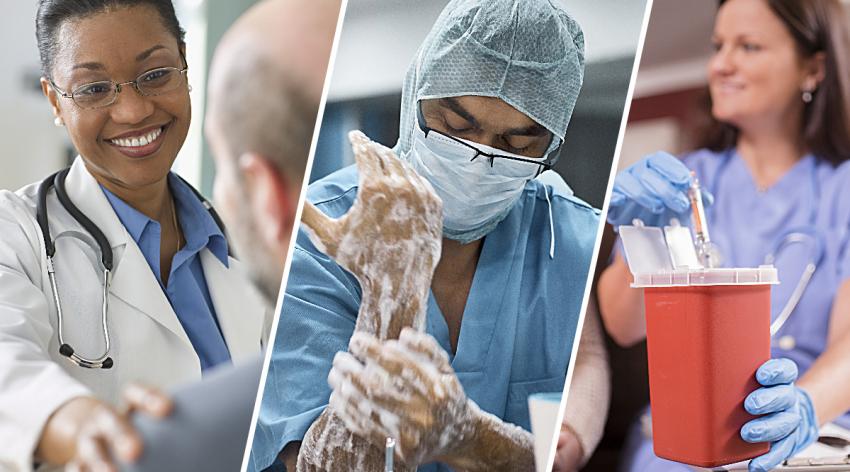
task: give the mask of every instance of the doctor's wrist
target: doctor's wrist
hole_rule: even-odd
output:
[[[482,410],[472,400],[468,400],[469,414],[465,423],[464,434],[456,438],[454,446],[443,455],[435,459],[450,465],[454,470],[469,472],[500,470],[534,470],[533,439],[530,433],[517,426],[503,421],[497,417]]]
[[[84,424],[99,408],[103,407],[103,402],[93,397],[82,396],[73,398],[64,403],[52,413],[43,427],[34,455],[36,461],[56,465],[66,464],[75,456],[77,442]]]
[[[463,461],[476,451],[483,431],[486,427],[486,422],[479,407],[472,400],[466,399],[466,406],[463,413],[452,429],[455,431],[441,450],[435,452],[435,457],[430,457],[427,461],[437,461],[445,463],[457,470],[467,470]]]

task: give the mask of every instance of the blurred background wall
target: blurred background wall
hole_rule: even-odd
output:
[[[39,82],[40,66],[35,37],[35,17],[38,3],[34,0],[4,1],[4,13],[0,18],[0,60],[4,73],[0,75],[0,142],[5,143],[0,153],[0,189],[15,189],[32,182],[39,181],[51,172],[68,165],[76,154],[64,128],[55,127],[49,104],[42,94]],[[189,65],[189,79],[192,86],[193,122],[185,144],[175,164],[175,169],[209,196],[214,170],[210,155],[202,136],[202,128],[205,94],[205,81],[212,52],[221,36],[239,14],[253,4],[256,0],[173,0],[183,28],[187,31],[187,58]]]
[[[420,45],[447,1],[443,0],[350,0],[342,30],[311,177],[311,182],[354,161],[345,136],[350,129],[361,129],[372,138],[390,147],[397,142],[401,91],[404,76]],[[620,126],[645,8],[645,0],[556,0],[578,20],[584,31],[586,43],[586,69],[584,85],[570,123],[560,160],[555,168],[579,196],[599,209],[602,205]]]
[[[707,97],[707,63],[713,51],[711,41],[716,2],[701,0],[655,0],[648,26],[619,163],[620,168],[630,165],[646,154],[661,149],[674,153],[679,153],[692,149],[694,135],[703,123],[705,116],[702,100]]]

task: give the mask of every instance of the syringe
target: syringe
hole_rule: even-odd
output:
[[[696,241],[695,244],[697,255],[700,262],[707,268],[712,268],[719,265],[718,255],[716,249],[711,242],[702,199],[702,193],[699,181],[694,171],[691,171],[692,182],[688,192],[690,202],[693,216],[692,216]]]

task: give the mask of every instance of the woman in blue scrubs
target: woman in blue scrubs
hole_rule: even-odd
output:
[[[482,409],[503,421],[530,429],[527,401],[529,393],[562,391],[599,220],[598,210],[533,179],[553,161],[562,143],[583,77],[583,36],[575,20],[547,1],[459,1],[449,3],[430,33],[409,70],[403,90],[400,138],[394,150],[431,184],[444,203],[444,235],[441,258],[434,274],[427,310],[426,330],[447,354],[466,395]],[[362,297],[357,280],[317,249],[301,230],[296,245],[252,451],[251,468],[257,470],[270,466],[280,451],[287,465],[293,464],[305,432],[327,405],[331,390],[326,380],[335,353],[347,350]],[[350,166],[312,184],[306,198],[329,217],[338,218],[348,211],[357,195],[358,173]],[[446,465],[432,464],[419,470],[448,470]]]
[[[713,242],[719,247],[725,267],[757,267],[772,253],[782,283],[772,289],[772,316],[775,320],[789,301],[810,262],[817,267],[789,319],[772,338],[772,360],[761,367],[756,377],[763,387],[752,393],[744,404],[750,413],[763,416],[744,425],[740,435],[749,442],[771,442],[770,452],[749,462],[750,470],[769,470],[816,440],[819,425],[832,421],[850,427],[850,319],[850,254],[847,247],[850,233],[850,164],[843,164],[850,156],[850,71],[847,15],[838,1],[721,0],[713,35],[716,52],[707,66],[714,124],[703,149],[685,156],[682,163],[664,153],[652,154],[617,176],[608,219],[614,226],[626,224],[637,217],[652,225],[663,225],[672,216],[687,217],[686,187],[690,184],[689,170],[694,170],[703,188],[713,195],[715,201],[706,211]],[[618,343],[629,346],[646,336],[640,290],[628,289],[632,274],[619,254],[598,281],[600,308],[607,330]],[[653,453],[650,435],[636,424],[626,447],[624,471],[686,471],[689,467],[658,458]]]

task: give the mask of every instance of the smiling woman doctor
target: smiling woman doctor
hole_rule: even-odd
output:
[[[123,414],[116,412],[119,403],[159,415],[168,413],[169,403],[153,391],[200,378],[204,370],[258,354],[266,334],[265,307],[237,262],[229,256],[224,232],[214,212],[196,191],[169,170],[188,133],[191,111],[183,35],[170,0],[106,0],[98,1],[40,0],[36,26],[43,71],[42,88],[52,108],[57,126],[64,126],[80,155],[68,170],[14,192],[0,191],[0,417],[0,470],[28,470],[42,464],[64,464],[71,461],[87,469],[102,466],[111,452],[127,460],[140,455],[141,445]]]

